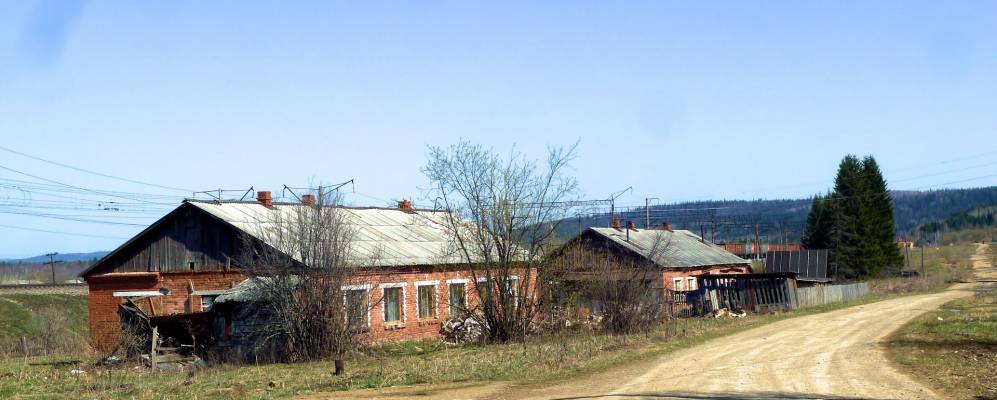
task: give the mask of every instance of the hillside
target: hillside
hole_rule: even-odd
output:
[[[719,241],[736,241],[755,237],[756,231],[762,241],[777,242],[786,241],[795,242],[800,240],[811,203],[810,199],[794,199],[760,200],[726,200],[689,202],[652,206],[648,212],[642,207],[615,212],[615,216],[623,220],[632,220],[640,227],[644,227],[646,214],[650,214],[651,227],[666,222],[671,223],[675,229],[687,229]],[[891,191],[898,234],[909,232],[924,223],[944,219],[956,213],[997,204],[997,186],[984,188],[954,189],[918,192],[912,191]],[[566,238],[588,226],[609,226],[612,217],[608,212],[562,221],[559,237]]]

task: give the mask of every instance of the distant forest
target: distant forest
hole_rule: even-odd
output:
[[[651,206],[648,211],[641,207],[610,213],[595,213],[562,221],[558,236],[565,240],[582,229],[591,226],[609,226],[614,215],[624,222],[632,221],[640,228],[644,227],[649,217],[651,227],[658,227],[663,223],[670,223],[676,229],[686,229],[718,242],[754,240],[756,232],[762,242],[799,242],[802,237],[811,203],[811,198],[787,200],[729,200],[689,202]],[[949,218],[953,214],[966,212],[978,208],[997,205],[997,186],[983,188],[938,190],[930,191],[891,191],[897,235],[908,234],[921,225]]]

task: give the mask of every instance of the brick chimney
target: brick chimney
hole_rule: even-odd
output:
[[[661,229],[667,231],[671,232],[673,231],[672,226],[670,223],[662,223]]]
[[[272,195],[270,191],[257,191],[257,201],[262,205],[269,208],[273,207]]]
[[[611,227],[614,229],[618,230],[622,230],[621,223],[619,218],[613,218],[611,223]]]
[[[411,201],[406,199],[402,199],[397,202],[398,204],[398,209],[399,209],[406,212],[413,212],[413,205]]]
[[[309,194],[305,194],[301,196],[301,203],[305,205],[310,205],[312,206],[316,204],[316,199],[315,195]]]

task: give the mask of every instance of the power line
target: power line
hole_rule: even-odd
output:
[[[86,169],[69,165],[59,162],[46,159],[0,146],[0,150],[6,151],[14,154],[44,162],[66,168],[103,177],[131,183],[135,184],[164,189],[174,190],[186,192],[191,192],[190,190],[168,186],[149,183],[111,175]]]
[[[129,238],[123,237],[107,236],[99,235],[85,234],[69,232],[48,230],[16,226],[6,225],[0,225],[0,228],[4,228],[45,233],[66,235],[73,236],[88,237],[92,238],[115,239],[120,239],[124,240]]]
[[[34,175],[21,171],[1,165],[0,164],[0,169],[2,169],[26,176],[37,179],[57,184],[74,189],[86,191],[113,197],[117,197],[140,202],[152,204],[169,205],[165,203],[159,203],[121,195],[116,195],[111,192],[106,192],[98,190],[85,188],[72,185]]]

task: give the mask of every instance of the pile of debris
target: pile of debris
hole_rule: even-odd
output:
[[[461,345],[475,343],[481,340],[484,336],[487,326],[481,321],[473,316],[463,318],[452,318],[445,321],[441,326],[440,331],[441,341],[447,345]]]
[[[726,308],[721,308],[713,311],[712,313],[712,317],[718,319],[741,318],[747,315],[746,311],[742,309],[738,309],[730,310]]]

